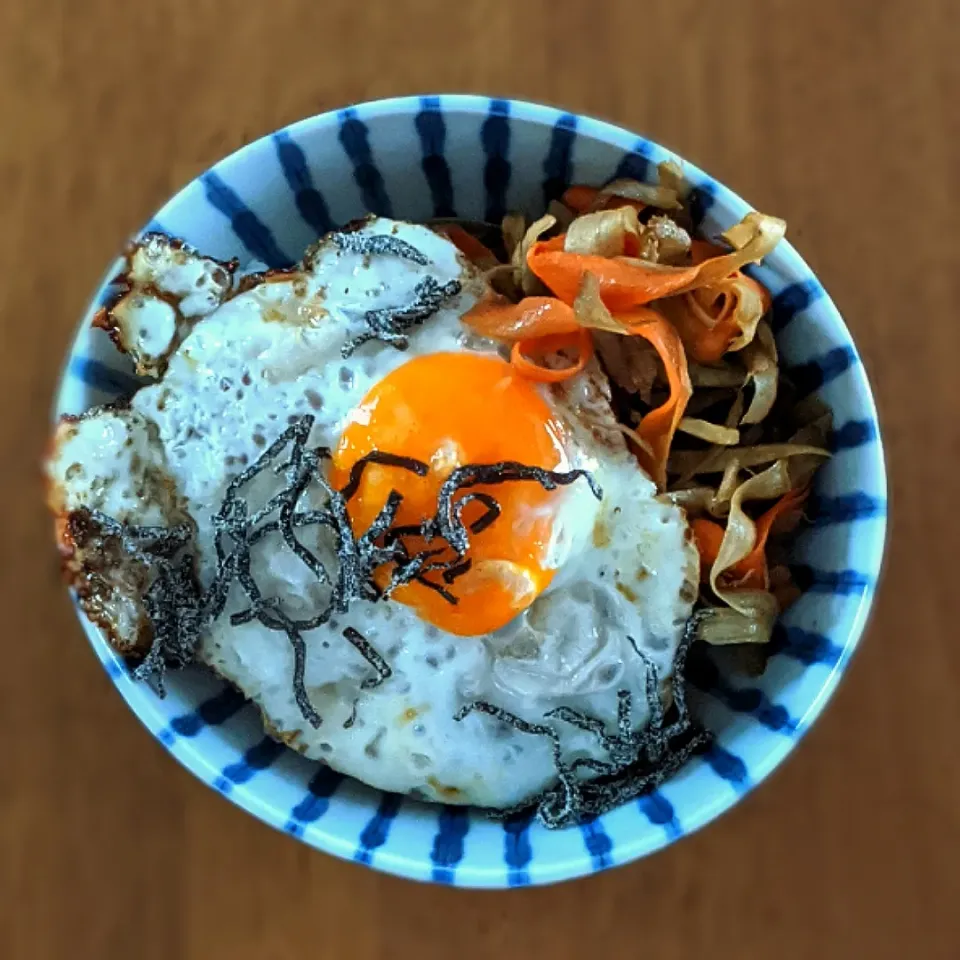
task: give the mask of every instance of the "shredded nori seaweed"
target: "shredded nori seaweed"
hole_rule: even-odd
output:
[[[360,690],[370,690],[376,688],[392,676],[392,670],[385,660],[367,639],[356,629],[348,626],[341,632],[348,641],[374,669],[376,675],[363,680],[360,685]],[[348,717],[342,725],[345,730],[350,728],[356,723],[359,701],[360,697],[356,697],[352,702],[351,711]]]
[[[425,267],[429,261],[423,253],[411,244],[394,236],[382,234],[373,235],[356,232],[336,232],[328,235],[341,252],[365,255],[388,255],[411,261]]]
[[[632,637],[630,642],[647,667],[645,689],[650,715],[646,728],[632,730],[632,696],[629,690],[618,691],[617,732],[610,732],[602,721],[568,707],[558,707],[544,714],[543,719],[568,723],[595,736],[608,755],[608,761],[580,757],[568,762],[562,755],[560,736],[556,728],[545,723],[531,723],[485,701],[471,702],[455,714],[454,719],[459,721],[472,712],[480,712],[508,724],[520,732],[548,738],[557,770],[557,783],[543,792],[530,803],[495,814],[502,819],[533,810],[544,825],[552,829],[582,824],[656,788],[694,755],[709,746],[713,737],[690,717],[685,699],[685,671],[687,654],[696,634],[697,622],[691,617],[676,653],[673,669],[673,704],[669,711],[664,711],[658,672],[653,662],[641,652]],[[580,776],[585,770],[592,779]]]
[[[469,557],[460,563],[444,571],[442,575],[444,582],[449,585],[454,583],[457,578],[467,573],[472,568],[472,560]]]
[[[427,475],[429,468],[428,464],[410,457],[396,455],[381,451],[374,450],[357,460],[352,467],[349,475],[347,484],[340,490],[340,494],[348,501],[358,492],[366,466],[371,463],[402,468],[422,477]]]
[[[364,690],[374,689],[392,676],[392,670],[381,655],[365,637],[354,628],[348,626],[343,631],[343,635],[375,670],[376,676],[363,680],[360,686]]]
[[[164,669],[167,664],[177,667],[185,666],[194,659],[199,642],[202,622],[202,597],[191,554],[183,552],[192,541],[194,527],[188,522],[171,528],[153,527],[122,524],[98,511],[85,511],[84,521],[96,527],[103,536],[117,539],[125,553],[152,573],[152,579],[144,595],[144,608],[153,630],[153,640],[147,655],[133,672],[137,680],[154,679],[159,693],[164,696]]]
[[[470,496],[470,500],[482,503],[487,507],[487,511],[478,518],[471,522],[470,527],[470,532],[476,534],[481,532],[491,525],[500,515],[501,510],[499,504],[494,497],[488,494],[480,493],[475,493]]]
[[[482,493],[472,494],[455,502],[454,497],[458,492],[480,485],[492,485],[519,481],[539,483],[545,490],[551,491],[562,485],[567,485],[584,477],[597,500],[602,499],[602,490],[589,472],[579,469],[563,472],[552,471],[511,461],[503,461],[494,464],[461,466],[453,470],[441,486],[436,514],[422,526],[422,534],[426,539],[439,538],[446,540],[458,555],[457,562],[461,561],[468,548],[468,531],[462,519],[463,510],[468,503],[476,499],[490,507],[490,495]],[[480,530],[489,524],[482,523]]]
[[[381,308],[367,311],[363,316],[367,329],[345,342],[341,350],[342,358],[349,358],[358,347],[371,340],[379,340],[399,350],[406,350],[409,344],[407,336],[413,328],[420,325],[439,310],[448,299],[459,294],[462,288],[459,280],[451,280],[441,285],[433,276],[427,276],[418,282],[414,290],[414,299],[405,306]]]
[[[552,471],[511,461],[489,464],[469,464],[454,469],[443,483],[438,496],[436,514],[417,527],[408,526],[391,530],[384,542],[393,544],[405,535],[416,535],[427,542],[444,541],[447,546],[437,550],[424,550],[398,564],[384,593],[386,598],[399,587],[415,581],[437,592],[452,604],[457,598],[440,584],[425,578],[425,574],[435,570],[443,574],[456,569],[461,576],[466,570],[463,565],[469,545],[468,532],[481,532],[500,515],[500,508],[491,494],[476,491],[454,500],[459,492],[480,485],[494,485],[510,482],[536,482],[549,491],[582,478],[586,480],[597,499],[602,499],[602,490],[589,472],[580,469],[564,472]],[[475,500],[487,506],[487,512],[467,527],[463,519],[464,509]]]
[[[388,547],[376,543],[391,525],[403,497],[393,490],[382,510],[362,537],[355,537],[345,503],[358,489],[364,463],[387,462],[420,472],[420,463],[395,456],[370,454],[353,474],[343,492],[333,488],[317,467],[326,450],[306,451],[305,445],[314,421],[308,414],[287,429],[258,461],[232,481],[214,521],[219,567],[213,586],[222,611],[231,579],[237,581],[252,606],[231,616],[231,624],[238,625],[255,619],[269,629],[285,632],[294,651],[294,695],[304,717],[316,728],[322,721],[310,702],[304,684],[306,648],[302,635],[326,623],[335,612],[345,613],[350,602],[357,599],[377,600],[380,594],[372,578],[373,571],[384,563],[406,560],[406,551],[400,541]],[[331,585],[331,594],[324,608],[312,617],[297,620],[281,612],[278,600],[264,598],[250,573],[250,546],[264,535],[256,525],[274,510],[280,511],[278,520],[266,526],[270,531],[280,529],[287,544],[296,543],[295,553],[315,575],[319,583]],[[246,503],[237,496],[241,487],[263,471],[289,443],[291,447],[290,458],[276,470],[286,473],[287,486],[248,520]],[[336,578],[331,577],[319,559],[297,540],[293,529],[310,525],[326,526],[333,531],[339,563]],[[297,504],[311,481],[319,482],[327,497],[326,509],[298,513]],[[351,635],[343,634],[368,659],[390,670],[371,646],[365,653]],[[229,534],[233,549],[228,555],[221,538]],[[379,682],[383,679],[381,667],[377,667]],[[227,582],[226,591],[218,587]]]
[[[415,578],[416,582],[435,592],[450,605],[457,605],[459,601],[457,597],[449,591],[443,585],[431,580],[423,574]]]
[[[164,668],[184,666],[196,657],[202,629],[222,615],[233,586],[238,585],[250,605],[230,615],[234,627],[256,620],[267,629],[285,634],[294,653],[293,695],[304,718],[316,728],[322,722],[305,689],[306,649],[305,634],[327,623],[334,614],[343,614],[354,600],[382,600],[401,585],[418,581],[454,605],[458,598],[444,586],[426,577],[426,572],[439,571],[447,587],[468,570],[469,534],[484,530],[500,516],[500,506],[490,493],[475,491],[454,500],[458,493],[476,486],[515,482],[536,482],[548,490],[585,478],[598,499],[602,492],[586,471],[554,472],[513,462],[464,466],[454,470],[441,487],[435,516],[419,525],[394,525],[403,495],[392,489],[380,512],[363,534],[356,536],[346,506],[358,491],[368,463],[401,468],[423,477],[430,469],[423,461],[375,450],[356,462],[343,489],[333,488],[320,466],[330,451],[322,447],[306,449],[314,418],[307,414],[292,424],[254,462],[231,480],[212,522],[217,563],[215,576],[206,591],[201,591],[195,572],[197,553],[192,524],[169,529],[123,525],[101,514],[90,515],[106,535],[118,538],[125,552],[149,566],[154,575],[143,601],[154,632],[152,646],[135,673],[140,678],[154,678],[162,696]],[[323,608],[308,618],[294,618],[282,609],[279,598],[265,596],[251,572],[251,550],[260,540],[278,533],[287,547],[330,592]],[[392,675],[388,664],[357,630],[347,627],[342,634],[374,668],[376,675],[360,684],[370,690]],[[297,536],[297,531],[310,527],[327,528],[333,537],[338,568],[332,572]],[[254,511],[247,502],[245,489],[269,468],[284,480],[280,490]],[[301,510],[299,504],[311,483],[321,487],[326,502],[321,509]],[[475,500],[487,509],[467,527],[461,514]],[[392,567],[389,583],[382,590],[374,580],[373,572],[387,564]],[[412,555],[405,541],[409,537],[424,538],[430,546]]]
[[[202,628],[222,613],[234,582],[241,588],[250,605],[230,617],[234,626],[256,620],[265,628],[286,634],[294,653],[293,694],[304,718],[317,728],[322,722],[305,689],[306,644],[304,636],[359,599],[377,601],[403,584],[417,581],[456,604],[456,595],[425,575],[436,569],[448,587],[469,569],[469,534],[483,531],[501,515],[494,496],[471,488],[511,482],[536,482],[549,491],[583,477],[599,500],[603,492],[586,471],[555,472],[514,462],[463,466],[453,471],[440,488],[435,515],[419,525],[393,525],[403,497],[395,489],[363,536],[354,535],[346,504],[358,491],[367,463],[398,467],[422,476],[430,469],[424,462],[375,450],[356,463],[343,489],[332,488],[319,466],[330,451],[305,447],[314,421],[308,414],[286,429],[258,460],[231,481],[213,521],[218,570],[209,588],[201,593],[195,573],[194,529],[190,523],[168,529],[125,525],[93,511],[89,517],[107,536],[117,538],[125,551],[154,571],[143,602],[154,631],[153,644],[134,676],[155,679],[162,695],[164,667],[185,665],[195,657]],[[555,708],[534,724],[484,700],[467,704],[454,717],[460,721],[472,712],[480,712],[527,734],[549,739],[558,782],[525,806],[497,814],[505,817],[533,807],[546,827],[557,828],[583,823],[656,787],[710,741],[710,736],[689,717],[684,690],[686,655],[697,628],[697,617],[691,618],[676,654],[673,673],[673,705],[664,711],[657,668],[631,638],[627,638],[646,665],[645,694],[651,715],[644,729],[632,730],[632,696],[629,690],[619,690],[616,730],[609,730],[602,721],[566,706]],[[296,619],[284,613],[277,598],[265,597],[251,574],[251,546],[275,532],[321,583],[331,588],[325,607],[309,619]],[[569,724],[596,737],[608,759],[564,758],[557,723]],[[242,495],[245,487],[276,462],[289,447],[288,457],[273,469],[286,480],[281,490],[253,513]],[[375,675],[362,681],[360,689],[372,689],[393,675],[389,664],[358,630],[347,626],[342,635],[374,669]],[[311,526],[326,527],[333,533],[338,563],[335,575],[296,537],[296,530]],[[312,481],[322,486],[327,502],[322,510],[298,510],[299,502]],[[445,545],[411,554],[403,541],[413,536]],[[374,571],[385,564],[394,565],[389,584],[382,591],[373,580]],[[468,526],[462,518],[465,507],[476,500],[487,509]],[[356,722],[356,703],[344,727]]]
[[[351,711],[349,715],[342,725],[343,729],[351,729],[356,722],[359,702],[359,698],[354,698],[351,707]]]

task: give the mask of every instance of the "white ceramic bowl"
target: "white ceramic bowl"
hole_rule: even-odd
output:
[[[367,788],[280,746],[264,734],[256,712],[222,682],[198,669],[171,676],[166,700],[134,681],[95,628],[81,618],[94,649],[130,707],[177,760],[235,804],[313,847],[402,876],[464,886],[495,887],[548,883],[587,874],[646,855],[697,829],[730,807],[772,771],[793,748],[830,697],[861,635],[878,576],[884,543],[886,482],[874,401],[850,334],[820,283],[790,244],[783,242],[754,274],[772,291],[774,324],[781,353],[795,381],[830,404],[835,416],[834,457],[817,475],[811,527],[800,536],[792,559],[805,592],[779,624],[767,672],[748,684],[718,672],[697,676],[699,706],[718,739],[711,752],[692,761],[656,792],[578,829],[550,832],[526,817],[498,824],[471,810],[427,805]],[[280,264],[294,261],[317,235],[368,211],[413,220],[452,215],[496,221],[509,209],[536,215],[571,182],[600,184],[615,176],[647,177],[659,161],[676,157],[658,145],[612,125],[533,104],[465,95],[382,100],[311,118],[259,140],[225,158],[174,196],[145,228],[180,236],[207,254]],[[93,301],[69,354],[56,411],[77,413],[137,386],[128,363],[89,322],[106,286]],[[680,160],[696,192],[702,231],[713,235],[740,219],[750,208],[744,201],[695,167]]]

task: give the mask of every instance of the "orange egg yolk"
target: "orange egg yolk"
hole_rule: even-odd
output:
[[[465,353],[439,353],[411,359],[376,384],[352,412],[333,454],[331,480],[339,489],[346,485],[352,465],[373,450],[414,458],[430,465],[425,477],[398,467],[367,463],[359,489],[347,506],[356,534],[362,535],[382,509],[392,489],[403,495],[395,525],[416,525],[435,515],[441,484],[458,466],[511,460],[553,470],[562,465],[562,427],[533,383],[513,375],[509,364],[497,357]],[[480,635],[500,628],[530,604],[552,579],[553,571],[544,566],[550,541],[557,494],[530,480],[470,488],[457,494],[455,501],[475,491],[494,496],[502,512],[495,522],[469,537],[469,570],[447,585],[437,570],[425,575],[442,586],[458,599],[455,605],[434,590],[416,581],[397,589],[391,597],[416,609],[421,618],[455,635]],[[467,528],[488,510],[475,500],[464,507],[463,520]],[[391,570],[382,568],[374,576],[381,588],[388,582]],[[426,547],[422,538],[406,540],[412,554]],[[451,550],[439,560],[455,557]]]

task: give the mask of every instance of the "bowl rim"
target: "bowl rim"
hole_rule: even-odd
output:
[[[874,428],[872,461],[857,471],[857,476],[870,475],[885,506],[875,534],[877,545],[867,573],[873,577],[873,588],[863,593],[851,626],[843,637],[842,652],[799,720],[796,736],[781,738],[751,767],[750,785],[725,797],[708,798],[684,819],[682,836],[673,837],[663,831],[617,843],[617,860],[610,866],[622,866],[648,856],[703,828],[735,805],[784,762],[831,699],[868,624],[883,569],[888,539],[887,466],[876,404],[856,344],[832,298],[788,239],[777,245],[792,274],[813,278],[857,363],[857,407]],[[390,115],[418,113],[427,99],[436,101],[441,111],[487,117],[492,101],[507,104],[510,119],[550,127],[562,116],[575,116],[577,134],[629,152],[640,142],[681,159],[687,180],[709,185],[715,197],[733,208],[754,209],[734,191],[670,148],[611,122],[531,101],[470,94],[432,94],[391,97],[358,102],[306,117],[250,141],[207,167],[175,192],[153,215],[158,218],[209,171],[224,172],[281,132],[294,137],[307,131],[339,126],[344,110],[356,111],[364,122]],[[219,771],[196,746],[180,749],[159,734],[168,720],[156,710],[142,686],[130,678],[122,661],[73,602],[77,616],[103,666],[132,712],[178,763],[212,789]],[[116,274],[120,260],[116,258],[93,290],[68,350],[54,395],[53,420],[62,410],[69,367],[97,305],[97,296]],[[565,860],[542,860],[530,874],[530,885],[545,885],[598,872],[586,850]],[[379,849],[369,867],[407,879],[431,882],[433,864],[390,849]],[[238,783],[224,798],[286,835],[287,815]],[[296,836],[307,845],[344,860],[353,861],[357,843],[318,823],[309,833]],[[507,888],[505,870],[473,866],[465,859],[456,868],[455,886],[471,888]]]

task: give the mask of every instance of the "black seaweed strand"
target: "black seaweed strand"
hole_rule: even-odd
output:
[[[403,497],[394,489],[364,534],[356,536],[346,504],[360,488],[364,469],[370,464],[394,467],[425,477],[430,467],[420,460],[375,450],[355,463],[345,486],[337,491],[320,468],[330,451],[306,446],[315,419],[307,414],[286,428],[258,459],[231,480],[212,522],[217,568],[210,586],[202,592],[194,572],[197,554],[192,524],[169,528],[127,526],[100,514],[90,514],[105,535],[117,538],[126,552],[150,567],[154,577],[143,599],[154,633],[153,644],[137,670],[137,677],[153,679],[162,695],[164,667],[185,665],[196,658],[202,629],[221,616],[235,587],[248,603],[229,618],[234,626],[257,621],[265,628],[285,635],[293,653],[293,695],[304,718],[316,728],[322,721],[305,690],[306,646],[304,635],[328,622],[334,614],[343,614],[355,600],[379,601],[402,585],[418,581],[454,606],[459,600],[449,587],[471,568],[466,557],[470,534],[480,533],[500,517],[500,505],[492,494],[471,489],[482,484],[535,481],[549,491],[584,476],[596,496],[602,493],[585,471],[554,472],[513,462],[459,467],[442,485],[435,516],[419,526],[395,524]],[[265,537],[276,534],[327,591],[325,602],[309,617],[295,617],[284,611],[279,598],[264,595],[252,572],[251,549]],[[343,635],[373,667],[376,675],[362,683],[365,690],[378,685],[391,675],[388,663],[358,632],[348,627]],[[297,533],[308,528],[325,528],[331,535],[337,563],[330,571]],[[280,489],[256,509],[247,500],[247,487],[268,470],[281,479]],[[301,510],[300,503],[311,484],[321,488],[324,503],[320,509]],[[467,526],[463,519],[464,510],[475,500],[486,509]],[[390,580],[382,590],[373,579],[376,569],[390,565]],[[412,555],[405,541],[411,537],[425,538],[429,546]],[[443,584],[426,575],[439,572]]]
[[[411,261],[425,267],[429,262],[427,257],[419,250],[411,244],[394,236],[381,234],[373,235],[356,232],[336,232],[329,235],[332,241],[342,253],[366,255],[388,255]]]
[[[420,575],[415,578],[416,582],[435,592],[450,605],[457,605],[459,602],[459,598],[446,589],[443,585],[431,580],[424,575]],[[444,579],[448,571],[444,571]]]
[[[414,458],[396,455],[381,451],[374,450],[357,460],[351,468],[347,483],[339,492],[345,501],[350,501],[360,488],[363,474],[368,464],[375,464],[395,467],[406,470],[422,477],[427,475],[429,471],[429,465]]]
[[[361,689],[367,690],[376,688],[392,676],[392,670],[382,656],[362,634],[353,627],[345,627],[342,634],[348,641],[374,669],[376,676],[364,680],[361,684]]]
[[[560,736],[554,727],[545,723],[531,723],[487,702],[474,702],[459,710],[453,719],[461,720],[472,712],[481,712],[511,726],[522,733],[548,738],[557,772],[557,783],[538,796],[531,804],[497,813],[502,819],[534,809],[538,818],[549,828],[560,828],[582,824],[655,789],[693,756],[710,746],[713,737],[690,719],[684,695],[686,655],[696,633],[697,623],[690,621],[673,660],[673,705],[671,711],[665,711],[660,692],[659,674],[653,662],[641,652],[633,638],[627,638],[647,666],[645,690],[650,717],[645,728],[634,731],[632,727],[632,696],[629,690],[618,691],[617,731],[609,731],[601,720],[568,707],[558,707],[544,714],[543,720],[570,724],[596,737],[608,756],[607,760],[579,757],[570,762],[562,756]]]
[[[472,568],[472,560],[468,558],[463,561],[442,572],[442,578],[447,585],[452,585],[456,579],[465,574]]]
[[[488,528],[499,518],[501,511],[500,505],[494,497],[489,494],[477,492],[464,497],[462,503],[475,501],[484,504],[487,508],[486,512],[472,522],[469,529],[471,533],[477,534]]]
[[[511,482],[537,482],[547,491],[570,484],[581,478],[586,480],[597,500],[602,499],[602,490],[589,472],[579,469],[564,472],[552,471],[511,461],[504,461],[486,465],[466,465],[455,469],[443,483],[438,498],[438,507],[434,518],[423,525],[423,534],[428,540],[437,537],[445,539],[458,555],[458,562],[464,557],[468,547],[468,532],[461,517],[466,498],[457,501],[453,500],[458,492],[480,485],[493,485]],[[488,494],[472,494],[472,498],[487,502]]]
[[[372,340],[379,340],[399,350],[406,350],[409,344],[408,335],[413,329],[438,312],[446,301],[460,293],[462,288],[459,281],[451,280],[441,285],[434,277],[428,276],[418,282],[414,290],[414,299],[405,306],[383,308],[367,311],[364,316],[365,330],[345,342],[341,350],[342,357],[347,358],[360,346]]]
[[[103,537],[116,539],[125,553],[147,570],[152,579],[144,595],[144,610],[153,630],[153,639],[147,654],[134,671],[134,679],[153,681],[160,696],[165,694],[164,678],[166,666],[181,667],[193,661],[199,646],[202,621],[202,600],[192,555],[183,551],[193,540],[193,526],[187,522],[170,528],[124,525],[98,511],[82,511],[80,522],[96,528]]]

